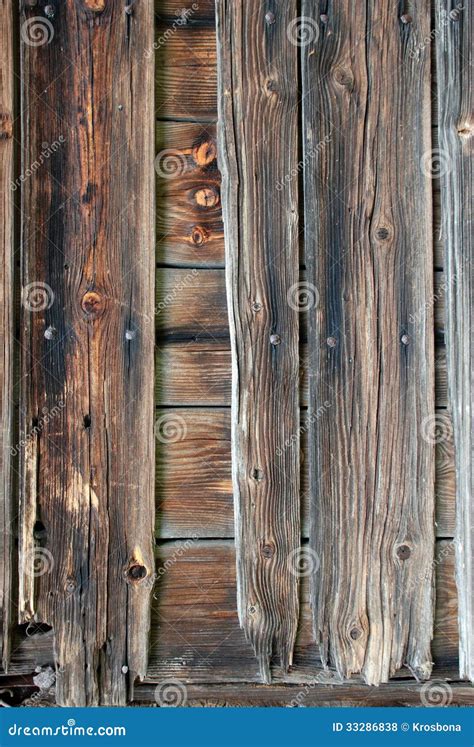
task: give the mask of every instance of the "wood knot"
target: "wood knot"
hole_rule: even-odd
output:
[[[252,478],[256,480],[256,481],[260,481],[264,479],[264,471],[259,468],[254,468],[252,471]]]
[[[11,139],[13,134],[13,124],[12,119],[10,114],[6,113],[0,113],[0,140],[4,140]]]
[[[262,310],[262,305],[260,302],[256,301],[254,301],[251,306],[253,312],[257,313],[258,312]]]
[[[375,233],[376,238],[381,241],[385,241],[390,238],[391,233],[389,228],[385,226],[378,227]]]
[[[350,631],[349,635],[352,640],[357,640],[361,637],[362,633],[360,629],[356,627],[353,627]]]
[[[209,236],[207,231],[203,227],[199,226],[193,226],[191,233],[191,240],[195,246],[200,246],[206,242]]]
[[[195,199],[197,204],[201,207],[206,208],[210,208],[215,207],[219,205],[219,195],[218,191],[214,188],[210,187],[204,187],[199,189],[195,193]]]
[[[66,579],[66,582],[65,589],[68,594],[72,594],[76,589],[77,587],[77,583],[74,577],[70,576]]]
[[[101,12],[105,9],[105,0],[84,0],[84,6],[89,10],[96,13]]]
[[[333,73],[334,80],[340,85],[348,89],[352,89],[353,85],[353,78],[351,72],[348,70],[340,67],[336,67]]]
[[[262,556],[266,559],[270,559],[274,556],[275,552],[274,546],[271,544],[266,544],[262,547],[261,552]]]
[[[127,577],[130,582],[136,583],[140,581],[146,577],[147,573],[146,567],[138,563],[133,563],[129,568],[127,572]]]
[[[217,154],[217,149],[214,141],[210,140],[206,140],[193,148],[192,155],[195,162],[198,166],[203,167],[208,166],[216,160]]]
[[[397,548],[396,553],[397,557],[401,560],[404,561],[408,559],[411,555],[411,550],[409,546],[405,544],[402,544]]]
[[[105,302],[102,296],[98,293],[94,291],[88,291],[83,297],[81,303],[81,307],[90,319],[97,319],[103,312],[105,308]]]

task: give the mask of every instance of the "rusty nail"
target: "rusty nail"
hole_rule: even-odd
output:
[[[123,109],[123,105],[121,104],[119,104],[117,108],[118,108],[119,111],[122,111]]]
[[[45,15],[49,18],[53,18],[55,14],[55,9],[53,5],[46,5],[44,9]]]
[[[410,339],[409,335],[405,333],[404,335],[403,333],[400,339],[401,339],[401,343],[406,346],[410,343]]]
[[[280,344],[281,342],[281,337],[277,334],[272,334],[270,337],[270,343],[274,346],[276,346]]]
[[[129,669],[128,671],[128,666],[124,665],[125,666],[122,666],[121,670],[124,675],[128,673]]]
[[[55,338],[57,333],[57,331],[54,327],[50,326],[44,331],[44,336],[47,340],[51,340]]]
[[[413,20],[411,15],[407,14],[403,14],[400,19],[402,23],[406,24],[410,24],[412,21]]]
[[[133,7],[130,3],[130,5],[125,6],[125,13],[128,15],[132,15],[133,11]]]
[[[409,546],[405,545],[400,545],[397,549],[396,553],[398,558],[401,560],[405,560],[409,558],[411,554],[411,550]]]
[[[272,11],[268,11],[265,15],[265,20],[268,25],[271,25],[275,23],[276,17],[275,19],[275,15]]]
[[[131,330],[127,329],[125,333],[125,338],[128,340],[132,340],[135,338],[136,334],[137,333],[133,330]]]
[[[320,17],[320,19],[323,24],[327,24],[329,19],[327,14],[321,14]]]
[[[326,340],[328,346],[333,348],[337,345],[337,341],[335,337],[331,336],[327,338],[327,342]]]

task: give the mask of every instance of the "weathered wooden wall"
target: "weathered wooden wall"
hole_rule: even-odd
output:
[[[238,621],[231,463],[231,351],[224,276],[225,260],[220,178],[216,161],[217,67],[214,0],[202,0],[185,25],[175,23],[184,6],[177,0],[156,0],[156,137],[154,153],[157,174],[156,253],[158,282],[155,304],[156,337],[155,422],[157,471],[156,496],[157,581],[153,594],[150,646],[146,682],[128,690],[136,702],[155,705],[157,686],[176,678],[185,685],[189,704],[287,704],[330,705],[419,705],[424,685],[415,683],[411,672],[403,667],[389,684],[369,689],[357,675],[348,684],[327,684],[312,634],[308,576],[301,577],[300,619],[292,666],[288,673],[272,665],[273,686],[261,686],[258,664]],[[436,584],[432,679],[450,682],[452,705],[473,703],[472,689],[458,682],[457,596],[454,572],[455,484],[451,414],[448,405],[444,327],[446,287],[442,242],[438,229],[434,234],[434,291],[428,303],[428,315],[434,310],[435,349],[434,362],[436,418],[435,451],[436,544],[433,562]],[[14,691],[31,692],[34,667],[54,665],[54,631],[34,622],[17,627],[13,630],[10,675],[0,680]],[[301,433],[301,536],[305,548],[309,534],[309,485],[307,433]],[[309,388],[307,359],[308,318],[300,314],[301,358],[300,419],[306,422]],[[440,197],[434,180],[434,228],[440,224]],[[300,281],[307,281],[303,242],[300,234]],[[91,14],[90,34],[100,33],[101,22]],[[104,95],[104,116],[109,116],[109,96]],[[39,545],[45,540],[41,525],[37,524]],[[97,64],[102,54],[99,43],[94,46]],[[108,93],[120,105],[114,89],[111,84]],[[136,215],[134,204],[124,214]],[[40,90],[49,91],[43,76]],[[127,434],[128,446],[136,444]],[[123,183],[119,199],[125,198]],[[51,61],[47,56],[46,75]]]

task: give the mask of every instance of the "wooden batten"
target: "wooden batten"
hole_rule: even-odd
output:
[[[134,678],[146,673],[150,593],[154,576],[153,536],[154,516],[153,357],[154,333],[154,48],[152,3],[140,2],[127,9],[121,0],[111,0],[98,6],[85,0],[66,0],[58,5],[32,8],[22,3],[21,26],[23,137],[22,240],[22,449],[20,533],[20,622],[39,621],[54,627],[57,702],[65,706],[124,705]]]
[[[226,253],[226,275],[232,354],[232,442],[237,560],[237,602],[240,622],[255,651],[263,680],[269,682],[272,651],[276,652],[284,671],[291,665],[298,620],[298,578],[297,569],[300,538],[298,406],[299,370],[297,304],[290,301],[298,290],[298,210],[297,179],[290,174],[297,164],[298,122],[297,49],[287,37],[287,26],[296,14],[296,1],[276,0],[270,14],[259,0],[250,0],[244,4],[217,2],[217,37],[219,122],[218,143]],[[289,175],[287,189],[277,197],[277,185]],[[292,448],[282,448],[293,437]]]
[[[472,3],[455,3],[448,0],[436,0],[436,48],[438,91],[439,149],[434,155],[433,168],[441,182],[441,235],[445,250],[446,296],[446,332],[448,399],[452,415],[456,464],[456,505],[457,521],[456,534],[460,643],[460,677],[474,680],[474,427],[473,400],[474,338],[474,252],[472,191],[474,184],[474,103],[472,63],[472,52],[474,41],[474,8]]]

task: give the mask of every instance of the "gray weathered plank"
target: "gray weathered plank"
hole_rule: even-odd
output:
[[[54,627],[58,703],[71,706],[124,704],[131,684],[146,671],[151,579],[153,575],[154,481],[153,394],[154,298],[154,215],[153,4],[136,3],[128,14],[122,1],[67,0],[53,6],[21,4],[22,43],[23,173],[31,173],[22,190],[22,440],[20,563],[20,620],[44,622]]]
[[[14,63],[13,40],[14,35],[12,5],[11,0],[0,0],[0,44],[1,54],[0,87],[0,240],[1,247],[0,274],[0,442],[0,556],[2,560],[0,574],[0,608],[2,612],[1,647],[2,666],[7,671],[10,655],[12,615],[12,585],[13,529],[11,451],[14,446],[12,437],[13,389],[13,217],[13,160],[14,150],[13,127]]]
[[[445,263],[447,287],[446,312],[446,330],[448,397],[453,420],[457,486],[457,522],[456,537],[459,602],[460,650],[460,675],[474,681],[474,416],[473,407],[474,375],[474,252],[473,223],[474,149],[474,83],[473,79],[474,9],[472,2],[457,4],[452,0],[437,0],[436,5],[436,40],[438,85],[439,151],[432,155],[432,169],[441,181],[441,228],[445,249]]]
[[[430,0],[422,0],[410,16],[400,17],[399,6],[388,0],[373,0],[359,5],[347,0],[334,4],[323,18],[315,0],[303,0],[300,39],[302,58],[306,265],[307,279],[320,299],[309,311],[309,457],[311,508],[310,547],[315,559],[311,585],[315,635],[324,662],[333,664],[344,678],[360,671],[369,685],[386,681],[405,663],[423,680],[431,673],[430,643],[433,629],[434,447],[423,435],[424,424],[434,419],[433,279],[431,181],[422,169],[422,156],[430,147],[430,47],[424,47],[414,59],[411,53],[430,32]],[[319,414],[325,400],[333,404]]]
[[[298,284],[298,222],[297,179],[291,177],[285,195],[277,195],[276,186],[297,164],[297,49],[287,38],[287,27],[296,12],[296,0],[274,2],[271,14],[259,0],[249,0],[244,4],[217,0],[218,93],[219,111],[218,145],[226,248],[226,274],[233,364],[232,421],[233,484],[235,500],[239,619],[257,655],[263,680],[269,682],[272,651],[277,651],[283,671],[291,664],[298,619],[298,584],[292,565],[300,543],[299,448],[277,451],[299,429],[298,308],[287,299]]]

